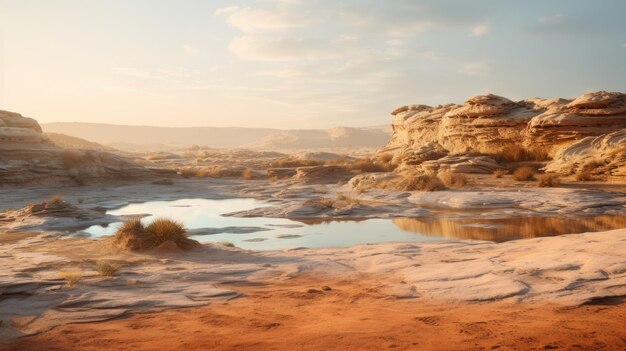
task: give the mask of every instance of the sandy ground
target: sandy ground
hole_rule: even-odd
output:
[[[357,280],[346,281],[307,276],[279,284],[251,287],[236,287],[247,297],[202,307],[136,314],[129,317],[102,322],[64,325],[38,335],[21,338],[0,348],[7,351],[30,350],[251,350],[545,350],[550,349],[573,350],[624,350],[626,346],[626,305],[616,300],[606,300],[600,304],[569,307],[546,303],[444,303],[435,300],[393,299],[377,291],[375,277],[364,276]],[[333,290],[322,290],[326,285]]]
[[[153,350],[174,349],[259,350],[337,349],[370,350],[390,349],[449,350],[494,349],[506,350],[547,349],[626,350],[626,306],[622,301],[626,293],[626,229],[566,236],[522,240],[498,244],[474,241],[453,241],[429,243],[392,243],[340,248],[302,249],[260,252],[206,245],[192,252],[135,254],[117,252],[103,241],[94,241],[48,232],[53,228],[70,228],[86,221],[70,217],[31,217],[5,221],[0,238],[0,350]],[[272,206],[237,214],[276,217],[331,218],[360,216],[379,218],[422,216],[432,218],[450,211],[488,217],[509,218],[522,215],[548,216],[617,215],[625,213],[626,195],[616,189],[542,188],[471,188],[426,194],[378,191],[347,195],[359,197],[354,201],[339,200],[338,193],[351,191],[340,184],[247,183],[224,180],[192,180],[165,187],[149,184],[80,187],[56,189],[37,188],[0,192],[0,208],[44,200],[53,191],[64,194],[68,200],[93,214],[96,221],[110,222],[103,210],[131,202],[196,197],[213,198],[252,197],[273,202]],[[110,260],[123,266],[115,278],[100,279],[94,270],[96,260]],[[69,288],[62,277],[63,272],[81,272],[81,282]],[[339,205],[321,209],[308,199],[332,198]],[[33,229],[45,232],[28,234],[22,232]]]

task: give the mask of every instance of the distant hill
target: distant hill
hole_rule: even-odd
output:
[[[59,133],[84,139],[123,150],[132,151],[167,149],[192,145],[220,148],[252,147],[270,149],[296,149],[342,147],[379,147],[385,145],[389,139],[391,133],[380,127],[355,128],[341,127],[324,130],[320,129],[300,130],[283,130],[266,128],[218,127],[189,127],[185,128],[117,125],[93,123],[71,122],[41,124],[43,129],[47,133]]]
[[[44,133],[53,143],[62,148],[70,148],[92,150],[110,150],[111,148],[103,146],[103,145],[93,142],[77,137],[67,135],[58,133],[52,133],[48,132]]]
[[[341,147],[345,148],[358,147],[376,147],[383,146],[389,141],[390,133],[377,129],[337,127],[325,130],[289,130],[279,131],[266,136],[259,142],[258,146],[263,148],[274,149],[295,149],[324,148]]]

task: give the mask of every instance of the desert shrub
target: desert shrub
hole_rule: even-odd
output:
[[[95,268],[99,275],[99,276],[104,277],[110,277],[115,276],[115,275],[118,271],[120,268],[120,266],[112,263],[108,261],[98,261]]]
[[[525,166],[523,167],[517,168],[513,173],[513,178],[518,181],[528,181],[533,180],[535,175],[535,171],[534,169],[530,167]]]
[[[173,241],[180,247],[187,246],[188,248],[190,244],[186,236],[186,230],[182,224],[173,220],[165,218],[157,218],[145,227],[139,218],[133,218],[124,222],[117,230],[113,241],[114,245],[120,248],[135,251],[141,251],[156,247],[167,241]]]
[[[58,275],[60,275],[61,279],[64,279],[69,287],[73,287],[74,286],[79,282],[82,277],[82,273],[77,271],[64,271],[66,272],[62,272]]]
[[[63,196],[61,195],[53,195],[49,197],[48,200],[49,203],[57,205],[65,202],[65,200]]]
[[[554,174],[546,173],[548,174],[542,174],[538,176],[537,175],[538,182],[538,186],[541,187],[558,187],[561,183],[560,177],[558,175]]]
[[[527,158],[527,153],[526,149],[522,146],[517,144],[513,144],[505,147],[500,150],[499,155],[504,161],[514,162],[525,161]]]
[[[581,168],[575,175],[575,179],[578,181],[590,181],[594,179],[591,169],[587,169]]]
[[[363,158],[365,159],[360,159],[353,162],[349,167],[351,170],[355,170],[357,171],[374,173],[375,172],[388,172],[393,171],[396,167],[396,165],[389,163],[385,163],[381,162],[368,158]]]
[[[301,167],[314,166],[318,166],[323,164],[323,162],[315,160],[304,159],[300,159],[292,157],[281,158],[270,162],[270,167],[277,168],[292,168]]]
[[[497,178],[501,178],[507,174],[508,174],[508,171],[503,169],[498,169],[494,171],[493,175]]]
[[[142,251],[153,247],[156,241],[153,234],[148,232],[139,218],[131,218],[122,223],[122,224],[117,230],[114,239],[114,245],[120,248],[127,249],[134,251]]]
[[[544,161],[549,159],[549,151],[546,147],[541,147],[525,148],[524,146],[516,144],[512,144],[504,147],[494,154],[496,158],[502,161],[510,162],[531,161]]]
[[[254,172],[252,168],[247,168],[242,171],[241,178],[248,180],[254,179]]]
[[[158,218],[153,221],[145,228],[147,231],[155,236],[155,241],[154,245],[157,246],[164,242],[169,241],[173,241],[175,242],[182,239],[186,239],[186,231],[183,225],[176,221],[170,219],[164,218]]]
[[[468,182],[468,180],[466,176],[462,174],[449,171],[445,171],[440,173],[439,173],[438,177],[443,183],[446,187],[455,187],[460,188],[466,186]]]
[[[579,168],[575,175],[576,180],[579,181],[590,181],[595,179],[594,175],[593,177],[594,170],[603,165],[603,163],[598,161],[589,161],[583,165]]]
[[[545,161],[550,159],[550,149],[546,147],[534,147],[527,150],[528,158],[529,161]]]
[[[400,190],[407,191],[437,191],[446,189],[446,188],[442,181],[438,177],[431,175],[419,175],[415,176],[411,176],[405,179],[399,186]]]

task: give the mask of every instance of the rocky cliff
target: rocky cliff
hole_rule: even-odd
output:
[[[7,186],[23,184],[49,184],[54,183],[81,184],[110,179],[122,179],[150,177],[155,171],[144,168],[121,156],[113,153],[92,150],[62,149],[53,142],[45,135],[36,120],[22,116],[17,113],[0,110],[0,186]]]
[[[527,150],[541,149],[554,158],[554,162],[548,169],[565,173],[575,170],[580,162],[588,162],[592,159],[604,163],[606,157],[613,157],[625,143],[626,115],[626,94],[601,91],[585,94],[575,99],[546,99],[534,98],[515,102],[503,97],[492,94],[472,97],[462,105],[452,104],[436,106],[416,105],[403,106],[394,110],[393,134],[390,142],[382,149],[382,153],[392,153],[401,160],[404,166],[417,166],[428,161],[441,159],[447,155],[475,153],[495,155],[512,146],[521,147]],[[606,169],[611,173],[625,173],[614,165]]]

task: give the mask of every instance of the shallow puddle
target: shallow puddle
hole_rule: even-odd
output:
[[[369,243],[404,241],[422,242],[454,238],[482,240],[501,242],[518,239],[595,231],[602,231],[626,227],[626,218],[621,216],[603,216],[572,218],[554,217],[509,218],[505,219],[416,219],[412,218],[353,220],[315,220],[297,221],[288,219],[260,217],[248,218],[222,216],[223,214],[257,208],[269,204],[251,199],[234,199],[218,200],[196,199],[183,199],[174,201],[154,201],[143,203],[131,204],[106,213],[119,216],[146,215],[141,221],[148,222],[155,217],[167,217],[180,221],[194,234],[203,233],[203,235],[193,235],[192,238],[201,242],[221,242],[226,241],[244,249],[280,249],[300,247],[325,247],[348,246]],[[93,226],[83,230],[93,237],[113,234],[120,223],[114,223],[107,226]]]

